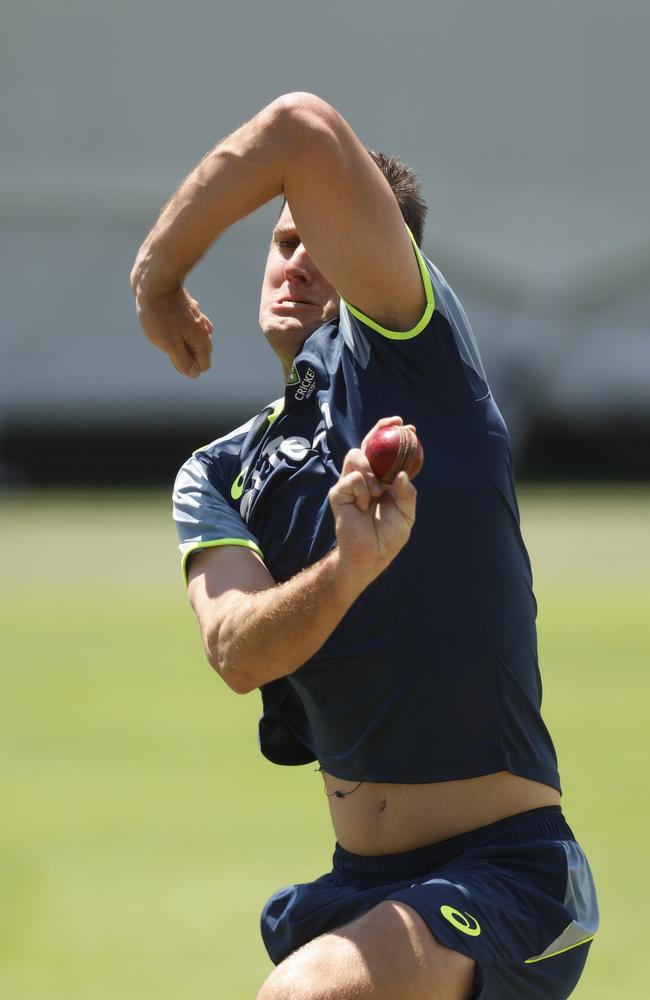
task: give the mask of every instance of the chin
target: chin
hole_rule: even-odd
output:
[[[292,360],[298,352],[306,339],[321,325],[323,321],[306,325],[294,320],[290,322],[263,327],[263,333],[271,347],[278,356],[286,360]]]

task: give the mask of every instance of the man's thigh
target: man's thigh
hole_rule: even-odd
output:
[[[439,944],[422,918],[407,903],[387,901],[380,904],[358,919],[336,930],[316,938],[285,959],[268,978],[258,995],[257,1000],[470,1000],[473,994],[474,971],[475,963],[468,957]]]

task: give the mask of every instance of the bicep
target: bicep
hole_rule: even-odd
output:
[[[293,95],[290,111],[297,125],[298,134],[306,136],[294,163],[288,163],[284,181],[285,194],[301,239],[317,267],[344,298],[373,319],[391,324],[396,328],[409,329],[417,323],[425,309],[426,301],[419,267],[400,209],[387,181],[349,125],[333,108],[312,95]]]

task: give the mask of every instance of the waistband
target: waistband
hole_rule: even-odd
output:
[[[551,840],[576,840],[564,817],[560,806],[548,806],[525,812],[431,845],[402,853],[371,856],[357,855],[347,851],[337,842],[333,857],[333,872],[342,877],[373,882],[388,882],[420,876],[432,871],[470,850],[490,844],[497,845],[538,839]]]

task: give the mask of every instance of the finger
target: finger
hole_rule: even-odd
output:
[[[200,375],[200,369],[191,352],[183,345],[179,345],[173,352],[169,352],[170,360],[177,371],[186,377],[194,379]]]
[[[202,313],[199,303],[183,288],[184,303],[190,314],[192,321],[189,331],[183,330],[185,345],[201,371],[205,371],[210,367],[211,351],[211,334],[213,330],[213,326],[209,318]]]
[[[330,492],[330,503],[335,514],[338,507],[347,506],[354,504],[361,511],[367,511],[373,498],[368,484],[362,473],[358,471],[354,471],[342,476]]]
[[[394,416],[380,418],[365,436],[360,447],[364,449],[368,439],[373,433],[382,428],[394,425],[399,425],[403,423],[403,420],[401,416],[396,415]]]
[[[385,426],[396,424],[403,424],[403,418],[399,415],[394,415],[392,416],[384,417],[379,419],[375,425],[375,428],[379,428]]]
[[[185,345],[188,351],[197,365],[200,371],[206,371],[210,368],[212,350],[211,325],[209,330],[204,326],[199,330],[193,330],[190,334],[185,337]]]
[[[188,307],[191,313],[195,318],[199,319],[202,314],[198,301],[191,296],[185,291],[185,300]]]
[[[385,489],[385,485],[378,478],[373,471],[367,458],[363,451],[359,448],[351,449],[346,455],[343,464],[342,476],[355,471],[361,472],[364,477],[373,496],[378,497],[382,495]]]
[[[367,458],[363,451],[359,448],[352,448],[345,454],[343,465],[342,474],[354,470],[362,471],[366,470],[369,474],[373,474]]]

